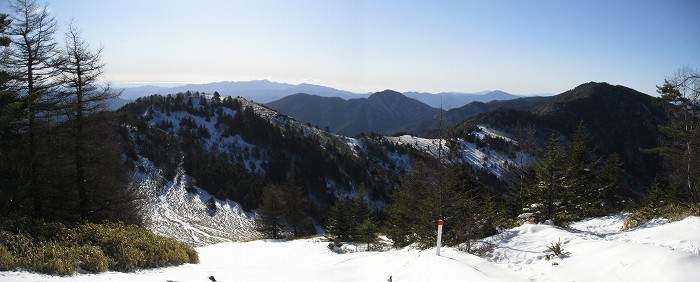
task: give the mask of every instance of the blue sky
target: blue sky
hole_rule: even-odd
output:
[[[308,82],[362,93],[387,89],[430,92],[453,91],[469,92],[498,89],[513,93],[560,93],[588,81],[603,81],[627,86],[648,94],[655,94],[655,86],[681,66],[700,67],[700,0],[626,1],[497,1],[231,1],[122,0],[118,1],[46,0],[47,4],[62,25],[72,17],[83,32],[84,38],[95,47],[104,46],[103,60],[107,65],[105,77],[115,85],[137,85],[157,83],[194,83],[264,79],[292,83]],[[7,0],[1,9],[6,12]]]

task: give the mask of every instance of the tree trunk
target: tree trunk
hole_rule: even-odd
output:
[[[38,158],[36,134],[36,109],[35,98],[36,96],[33,77],[33,60],[30,55],[27,62],[27,99],[29,116],[28,125],[30,166],[29,175],[30,187],[32,195],[34,211],[34,216],[39,217],[43,217],[42,195],[43,193],[41,185],[38,180]],[[25,36],[25,44],[29,44],[27,39]],[[31,52],[31,45],[28,45],[29,52]]]
[[[687,192],[692,200],[693,202],[697,202],[696,194],[695,191],[693,183],[692,158],[693,157],[692,146],[691,141],[687,141],[689,142],[686,142],[688,158],[687,157],[686,172],[686,186]]]
[[[83,119],[84,113],[82,79],[82,73],[80,67],[80,63],[78,60],[77,69],[76,97],[75,128],[74,127],[76,139],[75,146],[76,170],[76,185],[79,195],[79,202],[80,216],[82,220],[86,220],[89,215],[88,199],[87,192],[85,170],[83,140]]]

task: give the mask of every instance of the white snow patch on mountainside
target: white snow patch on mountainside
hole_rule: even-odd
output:
[[[399,144],[405,144],[436,157],[441,156],[446,156],[450,149],[446,146],[446,141],[443,139],[430,139],[424,138],[408,135],[403,135],[396,137],[386,137],[386,139],[392,142]]]
[[[405,144],[432,155],[437,158],[438,157],[450,158],[450,162],[460,160],[469,163],[473,168],[487,170],[491,173],[499,177],[503,176],[508,168],[509,164],[515,164],[528,163],[531,157],[525,154],[519,152],[515,153],[515,157],[512,158],[501,152],[485,148],[477,148],[476,144],[468,142],[462,139],[455,139],[449,142],[455,141],[458,142],[458,150],[453,153],[447,145],[448,140],[442,139],[430,139],[407,135],[396,137],[386,137],[387,140],[398,144]],[[514,141],[497,134],[498,138],[503,138],[507,141]],[[494,134],[495,130],[485,131]]]
[[[260,234],[254,229],[254,213],[244,212],[238,203],[231,201],[224,201],[213,199],[216,207],[215,209],[209,209],[206,204],[208,200],[213,198],[208,192],[190,184],[187,176],[180,169],[173,181],[166,181],[155,166],[145,158],[141,158],[140,166],[144,169],[136,175],[138,184],[146,197],[144,208],[147,222],[147,228],[157,234],[174,238],[195,246],[203,246],[223,242],[260,238]],[[197,191],[192,193],[186,190]]]
[[[488,136],[492,138],[500,138],[506,141],[513,143],[517,143],[518,142],[506,136],[506,134],[489,127],[481,125],[478,125],[479,131],[476,131],[471,134],[474,134],[481,139],[482,139],[486,136]]]
[[[443,248],[440,256],[436,256],[435,249],[423,250],[408,248],[378,252],[362,252],[334,253],[327,248],[328,242],[318,238],[289,241],[264,240],[248,242],[228,242],[197,248],[201,263],[127,273],[77,274],[70,277],[58,277],[20,271],[0,272],[0,281],[160,281],[207,281],[211,275],[218,281],[387,281],[437,281],[696,281],[700,274],[700,256],[682,249],[700,246],[700,217],[690,217],[681,221],[659,225],[649,225],[625,232],[618,231],[624,216],[618,215],[588,220],[574,224],[572,229],[536,224],[524,224],[483,240],[494,244],[494,250],[485,259],[450,248]],[[571,253],[568,257],[545,260],[544,256],[551,253],[546,246],[560,241],[564,250]],[[645,238],[643,243],[629,238]]]
[[[257,149],[259,154],[264,155],[264,150],[258,148],[254,145],[248,143],[239,135],[230,136],[224,137],[223,129],[215,127],[219,115],[215,115],[208,121],[204,118],[200,116],[194,115],[186,111],[173,111],[166,114],[165,112],[148,110],[141,115],[146,116],[151,115],[151,119],[147,122],[151,126],[155,126],[160,123],[164,122],[168,122],[173,125],[172,132],[178,132],[180,128],[180,121],[185,118],[191,119],[195,123],[197,127],[203,127],[209,132],[210,137],[203,140],[207,147],[223,152],[229,153],[236,156],[244,156]],[[262,174],[266,171],[263,167],[263,161],[259,159],[246,159],[244,165],[248,171],[255,171]],[[209,103],[212,103],[213,95],[204,95],[198,98],[192,98],[192,104],[194,109],[201,109],[201,99],[208,99]],[[223,106],[222,114],[235,116],[236,111]],[[241,102],[246,100],[239,99]]]

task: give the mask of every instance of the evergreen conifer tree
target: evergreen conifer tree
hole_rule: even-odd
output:
[[[595,181],[595,196],[597,208],[592,211],[594,216],[600,216],[615,212],[619,201],[618,194],[622,180],[623,164],[618,154],[614,153],[607,157],[601,170],[597,173]]]
[[[327,231],[339,241],[352,241],[355,237],[356,223],[353,211],[353,206],[350,200],[344,198],[336,201],[336,202],[330,209],[327,224]]]
[[[368,244],[368,249],[370,244],[376,241],[376,237],[375,234],[378,228],[373,219],[372,218],[372,211],[366,200],[366,185],[361,184],[353,200],[353,210],[355,221],[354,219],[355,226],[354,226],[356,238],[354,239],[357,241],[363,242]]]
[[[700,180],[700,71],[686,67],[678,70],[672,79],[666,80],[662,86],[658,87],[658,91],[664,104],[670,123],[661,127],[661,131],[665,136],[660,147],[656,148],[650,151],[660,154],[663,158],[669,185],[679,187],[688,202],[700,203],[700,191],[698,187]]]
[[[467,165],[446,165],[439,171],[418,161],[414,166],[412,172],[401,179],[401,187],[391,194],[391,202],[386,208],[388,216],[387,236],[394,241],[395,246],[399,247],[414,243],[424,248],[434,246],[435,242],[436,223],[439,218],[450,224],[443,225],[443,241],[447,246],[462,243],[468,240],[490,235],[488,230],[492,230],[497,219],[487,214],[497,214],[488,211],[498,209],[495,205],[490,204],[490,195],[483,184],[479,182],[471,172],[471,168]]]
[[[262,198],[262,202],[256,211],[258,215],[256,219],[256,226],[258,231],[273,239],[277,239],[282,231],[283,224],[282,222],[285,209],[284,195],[281,188],[276,185],[269,185],[264,188]]]
[[[285,206],[284,218],[286,222],[292,229],[294,237],[298,237],[304,228],[308,228],[311,222],[308,212],[311,205],[303,191],[302,187],[288,181],[284,186]]]
[[[18,199],[26,192],[23,188],[27,182],[26,176],[28,169],[25,151],[27,148],[22,144],[26,141],[22,137],[22,125],[27,118],[24,103],[18,93],[10,88],[11,75],[4,67],[0,72],[0,215],[6,215],[17,209],[20,202]],[[0,55],[3,62],[7,60],[7,52],[5,52],[11,41],[7,34],[8,30],[11,26],[11,22],[7,15],[0,13]]]
[[[528,187],[526,194],[527,200],[530,204],[530,210],[534,212],[535,218],[538,222],[543,222],[546,220],[553,220],[556,224],[560,219],[560,212],[563,203],[567,196],[565,193],[568,191],[565,186],[566,177],[565,162],[566,155],[563,146],[556,136],[552,135],[541,157],[535,161],[533,170],[534,170],[532,186]]]
[[[599,161],[593,151],[589,148],[590,140],[583,121],[581,121],[573,135],[571,143],[565,149],[565,161],[564,165],[565,171],[564,182],[563,186],[569,191],[562,191],[565,196],[562,203],[562,208],[573,218],[583,218],[593,210],[600,206],[600,193],[596,191],[595,178],[598,169]]]

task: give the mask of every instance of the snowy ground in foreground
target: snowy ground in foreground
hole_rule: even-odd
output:
[[[496,244],[494,252],[485,259],[451,249],[444,249],[442,257],[436,257],[434,249],[422,251],[411,249],[394,250],[382,252],[363,252],[336,254],[326,249],[327,243],[315,238],[285,242],[267,241],[256,241],[244,243],[222,243],[199,248],[201,264],[127,273],[81,274],[70,277],[54,277],[24,272],[0,272],[0,281],[204,281],[213,275],[219,281],[229,282],[236,281],[386,281],[391,276],[394,281],[697,281],[700,277],[700,217],[691,217],[679,222],[664,224],[658,221],[627,232],[619,232],[624,216],[609,216],[576,223],[571,230],[551,226],[528,224],[508,230],[484,240]],[[560,240],[565,251],[571,252],[571,257],[547,261],[543,259],[549,245]],[[558,266],[552,266],[554,260]]]

